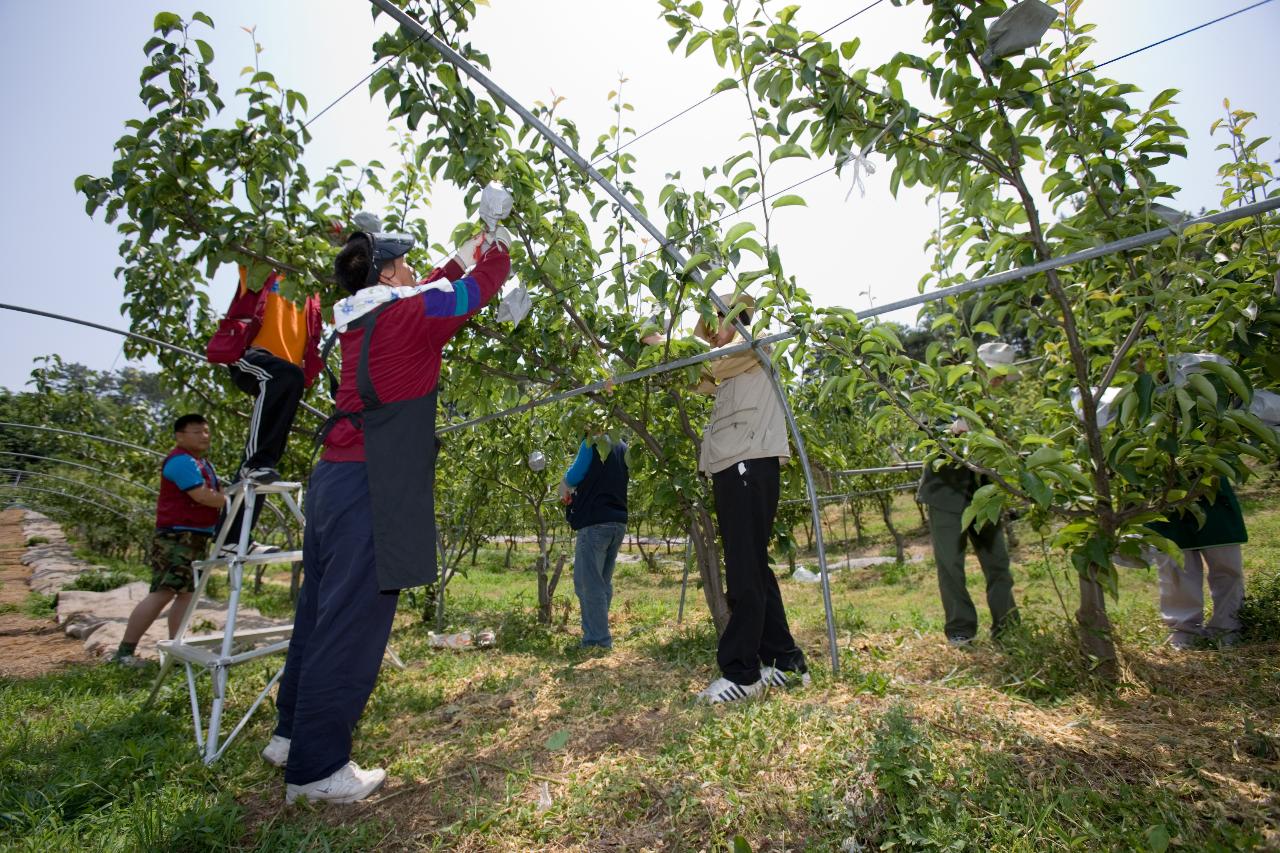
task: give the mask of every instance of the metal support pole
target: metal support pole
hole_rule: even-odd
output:
[[[692,560],[692,546],[693,532],[691,528],[686,541],[686,548],[677,619],[677,625],[682,624],[686,598],[687,586]]]
[[[908,472],[923,468],[923,462],[910,462],[897,465],[856,469],[835,470],[828,472],[834,476],[852,476],[871,475]]]

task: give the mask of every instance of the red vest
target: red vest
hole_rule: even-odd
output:
[[[211,529],[216,527],[220,514],[220,509],[205,506],[197,502],[162,474],[156,510],[156,528],[180,528]],[[198,458],[197,463],[207,487],[213,489],[218,483],[211,463]],[[187,454],[184,450],[175,447],[161,464],[162,470],[165,463],[176,456]]]

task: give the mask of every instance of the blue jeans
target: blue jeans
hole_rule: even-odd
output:
[[[608,620],[608,612],[612,598],[612,580],[617,555],[625,534],[626,524],[621,522],[607,522],[587,526],[577,531],[574,561],[574,589],[580,603],[583,636],[582,645],[610,648],[612,644]]]

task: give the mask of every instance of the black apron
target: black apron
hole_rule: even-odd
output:
[[[357,372],[357,386],[364,410],[358,414],[362,420],[367,474],[372,506],[375,561],[379,589],[387,592],[433,583],[438,577],[434,487],[436,451],[435,426],[438,392],[407,400],[384,403],[376,393],[368,369],[369,353],[378,315],[395,302],[385,304],[349,325],[364,328]],[[338,411],[336,417],[351,416]]]

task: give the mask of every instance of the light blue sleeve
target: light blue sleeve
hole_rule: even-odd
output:
[[[183,492],[206,484],[200,469],[194,458],[186,454],[182,454],[173,457],[164,464],[162,471],[163,476],[172,482]]]
[[[570,487],[577,487],[583,480],[588,472],[590,467],[593,449],[584,438],[581,444],[576,458],[563,479]]]

